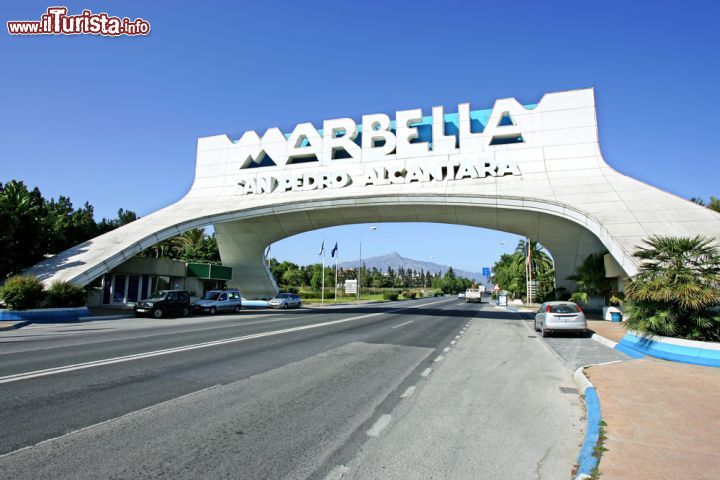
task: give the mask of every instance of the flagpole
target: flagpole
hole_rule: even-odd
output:
[[[322,278],[322,285],[321,300],[321,304],[324,304],[324,298],[325,278],[324,274],[325,262],[325,255],[324,242],[323,240],[322,259],[322,270],[321,274]]]

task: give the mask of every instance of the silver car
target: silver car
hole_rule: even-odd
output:
[[[302,304],[300,298],[297,294],[289,293],[280,293],[279,295],[273,298],[269,302],[269,306],[275,308],[282,308],[286,309],[291,307],[296,308],[300,308]]]
[[[224,311],[231,312],[240,312],[242,305],[241,296],[239,290],[211,290],[206,292],[202,299],[196,301],[193,305],[193,311],[196,313],[206,313],[213,314]]]
[[[557,332],[565,332],[586,333],[588,330],[586,318],[582,310],[576,303],[564,301],[554,301],[544,303],[535,315],[534,326],[535,331],[541,331],[543,337],[547,337],[549,334]]]

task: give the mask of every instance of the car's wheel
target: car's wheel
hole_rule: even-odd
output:
[[[301,302],[298,302],[297,304],[297,308],[301,308],[302,305]]]
[[[282,308],[284,309],[288,309],[288,303],[284,303]]]
[[[534,331],[536,332],[540,331],[539,330],[537,326],[537,322],[535,319],[534,324]]]
[[[190,311],[188,307],[183,307],[181,311],[181,315],[184,317],[187,317],[189,315]]]
[[[164,313],[163,310],[159,308],[155,308],[153,312],[153,317],[156,318],[162,318]]]
[[[209,309],[209,313],[212,315],[215,315],[217,311],[216,307],[212,307]]]
[[[234,312],[236,313],[240,313],[241,309],[241,306],[238,305],[234,307]]]
[[[542,337],[544,338],[548,337],[548,332],[545,330],[544,325],[541,331],[542,333]]]

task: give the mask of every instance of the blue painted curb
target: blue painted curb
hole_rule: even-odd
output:
[[[598,396],[594,387],[587,387],[584,392],[587,417],[587,428],[585,437],[577,460],[578,470],[576,474],[576,478],[585,478],[590,476],[593,469],[597,467],[599,459],[593,455],[595,448],[598,443],[600,435],[601,410]]]
[[[78,322],[81,318],[91,316],[87,307],[79,307],[77,308],[59,308],[37,309],[15,311],[11,310],[0,310],[0,321],[26,321],[30,323],[55,323]]]
[[[0,331],[7,331],[21,328],[30,324],[32,322],[26,321],[22,321],[6,327],[0,327]]]
[[[670,361],[705,366],[716,367],[720,367],[720,350],[707,348],[702,348],[703,342],[693,342],[687,341],[688,345],[681,345],[668,343],[658,339],[636,335],[632,333],[626,333],[618,345],[630,350],[654,357]]]
[[[631,358],[638,359],[644,358],[646,355],[643,354],[626,346],[619,343],[613,348],[615,349],[631,357]]]

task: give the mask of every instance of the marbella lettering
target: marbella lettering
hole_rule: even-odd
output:
[[[513,163],[496,161],[490,147],[523,142],[521,128],[513,118],[519,112],[506,109],[494,109],[484,123],[482,131],[476,131],[478,122],[474,123],[469,103],[459,104],[457,114],[445,116],[443,107],[433,107],[431,121],[423,118],[421,109],[397,111],[394,123],[387,114],[364,115],[359,126],[351,117],[323,121],[323,130],[317,130],[312,123],[299,123],[288,136],[276,128],[270,128],[261,137],[254,131],[246,131],[230,148],[229,153],[244,173],[257,173],[257,168],[280,167],[283,173],[250,175],[238,182],[242,194],[321,190],[331,188],[342,188],[352,184],[363,186],[398,184],[416,182],[451,181],[469,178],[501,177],[507,175],[521,175],[518,166]],[[326,171],[308,171],[309,161],[327,167]],[[359,163],[371,163],[363,168],[351,168]],[[424,126],[422,137],[419,131]],[[342,165],[350,168],[337,168]]]

